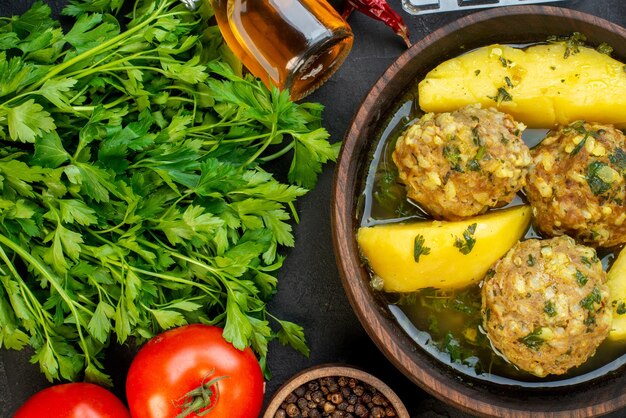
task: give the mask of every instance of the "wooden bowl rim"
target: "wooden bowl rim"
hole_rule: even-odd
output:
[[[591,398],[585,405],[569,405],[565,402],[552,401],[553,410],[539,410],[530,402],[521,401],[514,405],[491,394],[469,386],[454,375],[443,373],[443,367],[427,367],[426,363],[431,362],[426,355],[416,356],[409,345],[400,345],[397,339],[409,339],[397,323],[390,323],[388,308],[374,302],[360,259],[355,237],[355,192],[352,188],[352,183],[359,170],[359,164],[350,157],[359,141],[367,141],[360,133],[369,123],[376,125],[388,109],[378,109],[374,114],[363,106],[367,103],[383,103],[381,97],[386,85],[401,71],[402,66],[413,59],[426,48],[455,32],[499,18],[526,15],[532,15],[568,19],[615,34],[626,41],[626,29],[609,21],[586,13],[554,6],[524,5],[489,9],[475,12],[439,28],[416,43],[397,58],[381,76],[366,95],[354,116],[344,138],[334,177],[331,199],[331,225],[334,251],[343,286],[352,307],[362,325],[370,337],[391,363],[414,383],[433,396],[463,411],[484,416],[544,416],[559,417],[603,415],[626,406],[626,390],[609,391],[610,399]],[[516,389],[502,386],[503,391]]]
[[[329,363],[308,368],[298,373],[293,376],[281,386],[271,399],[265,412],[262,418],[273,418],[286,397],[296,389],[304,384],[317,379],[325,377],[345,377],[354,378],[370,385],[382,393],[392,405],[398,414],[398,418],[410,418],[408,411],[396,393],[386,384],[377,377],[358,368],[349,365]]]

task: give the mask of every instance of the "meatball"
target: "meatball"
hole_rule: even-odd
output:
[[[611,326],[612,310],[609,305],[609,296],[605,273],[593,248],[579,245],[570,237],[562,236],[545,240],[532,239],[517,243],[488,273],[482,284],[482,303],[483,325],[494,349],[519,368],[540,377],[550,374],[563,374],[569,369],[585,362],[607,336]]]
[[[543,234],[550,236],[569,235],[581,243],[593,246],[610,247],[626,242],[626,183],[624,177],[626,173],[626,142],[624,134],[612,126],[579,121],[551,132],[539,145],[531,150],[533,161],[530,166],[525,191],[533,210],[537,226]]]
[[[399,180],[406,185],[408,197],[413,200],[436,219],[456,220],[480,214],[490,208],[503,206],[510,202],[525,183],[527,168],[531,161],[529,150],[520,137],[525,125],[514,121],[511,116],[491,108],[483,109],[478,105],[471,105],[450,113],[435,114],[431,113],[425,115],[405,130],[399,138],[392,156],[399,171]]]

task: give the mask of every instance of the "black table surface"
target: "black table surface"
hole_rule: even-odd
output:
[[[331,238],[330,203],[334,166],[330,165],[325,168],[315,190],[300,199],[297,206],[301,222],[294,227],[296,247],[286,252],[287,258],[279,276],[279,290],[270,305],[270,310],[279,317],[304,325],[311,355],[307,358],[276,343],[271,343],[268,360],[272,375],[266,386],[266,401],[291,376],[306,368],[326,363],[341,363],[358,367],[377,376],[394,389],[406,405],[412,417],[467,417],[468,415],[451,407],[426,393],[399,372],[381,353],[368,336],[356,317],[345,295],[335,262]],[[405,49],[403,42],[381,23],[354,12],[349,21],[355,34],[354,47],[346,61],[336,74],[307,100],[319,102],[325,105],[325,125],[335,142],[341,140],[361,102],[371,87],[384,71]],[[18,352],[0,349],[0,417],[11,417],[16,409],[30,396],[49,384],[36,366],[29,363],[30,350]],[[584,11],[626,27],[626,2],[622,0],[564,0],[550,5]],[[401,10],[400,0],[389,0],[390,5],[401,13],[409,27],[411,40],[415,42],[443,25],[472,12],[468,11],[411,16]],[[113,376],[115,385],[114,392],[122,398],[125,375],[131,360],[123,348],[113,347],[108,357],[106,368]],[[32,4],[32,0],[0,0],[0,16],[9,16],[23,12]],[[45,0],[57,13],[67,0]],[[617,417],[626,415],[625,409],[610,416]],[[337,7],[341,6],[342,0],[330,1]]]

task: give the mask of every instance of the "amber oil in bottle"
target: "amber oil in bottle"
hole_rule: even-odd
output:
[[[223,36],[228,45],[251,73],[260,78],[269,86],[273,85],[283,89],[289,89],[293,100],[297,100],[309,94],[330,77],[344,61],[352,46],[353,34],[348,24],[326,0],[210,0],[215,12],[215,16]]]

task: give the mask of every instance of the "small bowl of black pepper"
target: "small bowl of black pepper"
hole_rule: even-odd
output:
[[[289,379],[276,393],[271,399],[262,418],[409,418],[408,412],[399,398],[386,384],[374,376],[359,369],[343,365],[328,364],[314,367],[303,371]]]

